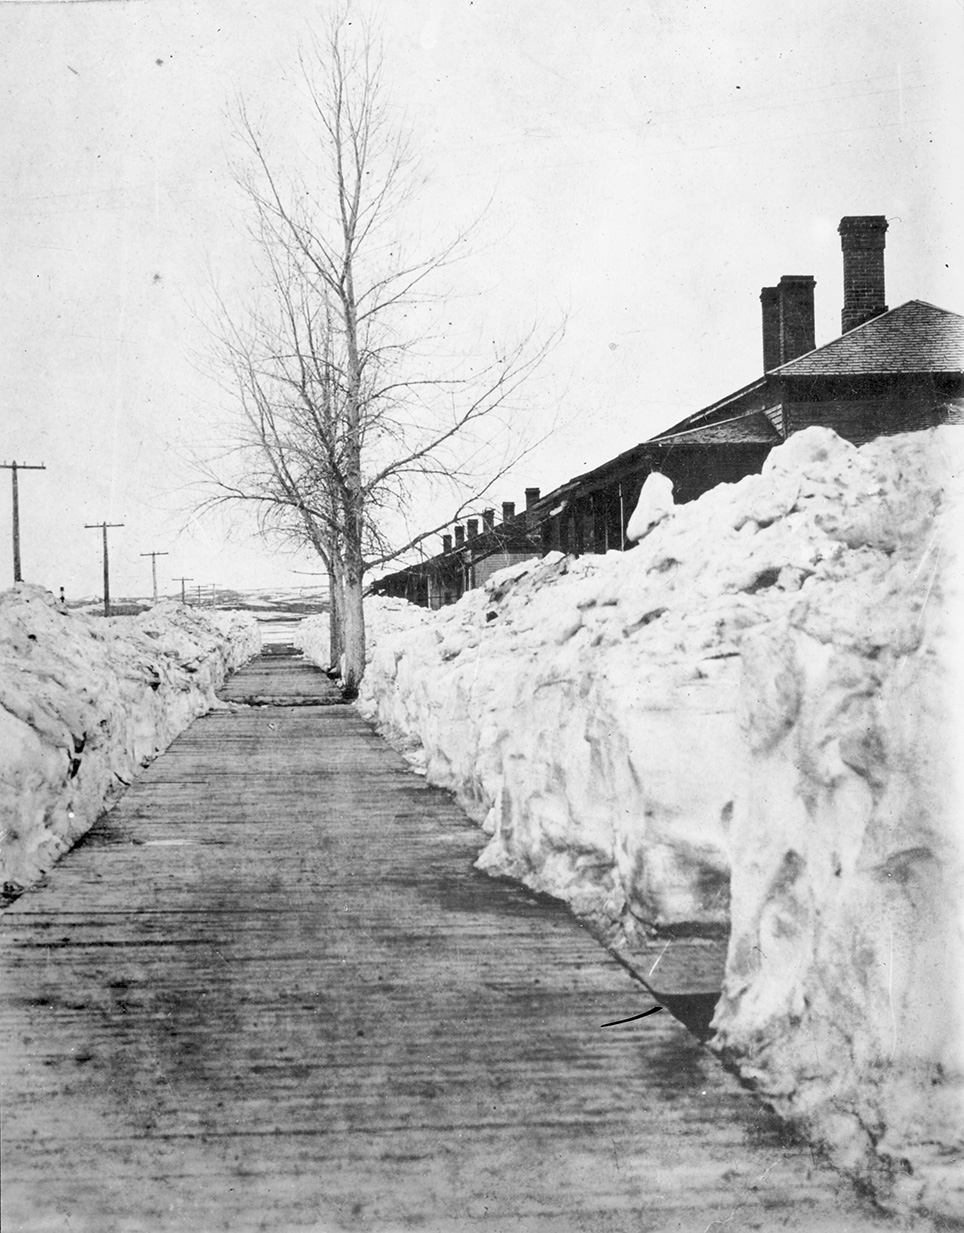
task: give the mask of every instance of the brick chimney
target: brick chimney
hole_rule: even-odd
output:
[[[761,289],[760,297],[762,309],[763,357],[764,372],[768,372],[782,363],[782,343],[781,338],[779,292],[777,287],[765,287]]]
[[[467,535],[468,539],[473,539],[478,536],[479,528],[479,524],[478,519],[467,519]]]
[[[452,550],[452,538],[451,534],[444,534],[442,537],[443,549],[443,553],[450,553]]]
[[[840,324],[844,334],[886,311],[884,260],[885,235],[888,226],[886,216],[848,216],[843,218],[838,226],[843,254],[844,297]]]
[[[483,510],[482,517],[483,527],[486,532],[490,531],[494,528],[495,511],[491,508]]]
[[[768,372],[814,349],[815,345],[814,294],[815,280],[809,275],[783,275],[777,287],[762,288],[760,296],[762,308],[764,372]]]
[[[538,501],[540,497],[540,488],[536,487],[525,488],[525,493],[526,507],[527,509]]]
[[[465,528],[461,523],[454,526],[455,542],[455,548],[461,547],[464,543],[465,537]]]
[[[515,502],[502,502],[502,522],[505,523],[510,522],[515,516]]]

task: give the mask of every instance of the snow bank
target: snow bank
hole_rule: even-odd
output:
[[[370,604],[370,662],[359,704],[391,736],[419,760],[431,781],[451,789],[491,836],[479,864],[567,900],[602,936],[629,950],[642,929],[731,931],[725,993],[716,1017],[716,1047],[783,1112],[796,1118],[890,1203],[948,1213],[964,1209],[964,1056],[961,783],[950,745],[963,680],[953,635],[962,535],[960,498],[964,435],[954,427],[878,440],[858,450],[827,430],[809,428],[772,453],[761,475],[718,487],[693,504],[670,509],[660,488],[648,484],[632,525],[642,542],[628,554],[522,563],[437,615]]]
[[[420,747],[429,779],[452,789],[492,836],[481,860],[483,867],[567,900],[612,940],[628,946],[639,927],[725,930],[729,920],[727,827],[734,808],[734,770],[742,744],[735,716],[741,672],[739,646],[747,630],[773,621],[798,600],[800,588],[844,547],[818,525],[807,502],[795,511],[800,482],[773,466],[768,476],[716,489],[698,503],[667,512],[664,495],[647,483],[641,503],[650,510],[633,521],[648,533],[634,552],[573,560],[557,556],[519,564],[405,634],[379,638],[376,606],[371,658],[359,703],[392,737]]]
[[[744,773],[730,835],[732,922],[724,995],[717,1012],[716,1046],[786,1115],[801,1121],[839,1163],[863,1176],[888,1205],[951,1217],[964,1215],[964,773],[962,765],[964,589],[962,582],[964,434],[954,428],[873,443],[854,457],[834,451],[819,485],[828,489],[821,522],[847,549],[798,605],[766,627],[750,631],[742,646],[741,727],[744,739]]]
[[[434,615],[425,609],[413,605],[403,600],[379,597],[369,597],[365,602],[366,638],[369,644],[373,645],[387,637],[422,624]],[[303,650],[306,656],[319,666],[326,669],[330,667],[330,642],[329,615],[325,613],[305,617],[294,627],[292,637],[294,645]]]
[[[39,587],[21,585],[0,595],[0,814],[3,826],[0,868],[7,895],[35,882],[90,827],[98,815],[179,732],[216,702],[215,692],[227,673],[257,653],[261,638],[255,621],[245,613],[203,612],[167,601],[136,617],[101,618],[60,611],[52,595]]]

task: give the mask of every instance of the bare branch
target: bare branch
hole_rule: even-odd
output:
[[[407,138],[383,102],[381,56],[374,36],[354,19],[348,0],[317,42],[299,56],[299,81],[317,138],[312,157],[295,173],[269,154],[269,145],[243,100],[237,106],[237,132],[249,162],[235,174],[249,211],[264,296],[244,312],[230,312],[218,298],[220,360],[237,402],[238,437],[208,476],[216,483],[210,505],[236,504],[256,509],[259,526],[291,536],[315,549],[330,575],[335,622],[343,632],[343,677],[349,690],[356,685],[364,666],[364,630],[361,602],[364,574],[418,548],[486,493],[528,449],[518,433],[516,396],[556,340],[537,341],[532,334],[483,362],[455,371],[436,343],[410,328],[412,306],[426,304],[431,281],[463,253],[471,227],[427,257],[409,255],[403,242],[407,203],[415,185]],[[408,514],[428,492],[445,487],[455,501],[428,529],[412,531]]]

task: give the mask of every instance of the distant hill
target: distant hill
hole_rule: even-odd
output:
[[[297,616],[329,612],[329,602],[326,594],[311,593],[310,588],[285,588],[239,591],[228,588],[217,588],[215,606],[220,609],[230,609],[269,614],[289,614]],[[146,597],[119,597],[111,602],[111,615],[135,615],[152,607],[152,600]],[[81,611],[96,615],[102,612],[103,600],[97,596],[88,596],[77,599],[67,599],[67,607],[72,610]],[[201,594],[201,608],[211,607],[212,594],[209,590]],[[188,590],[187,601],[189,606],[198,606],[196,590],[193,596]],[[180,599],[179,595],[165,595],[161,599]]]

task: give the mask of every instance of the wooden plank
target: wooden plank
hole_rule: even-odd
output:
[[[219,694],[224,700],[259,705],[275,703],[293,705],[309,702],[317,705],[342,703],[340,688],[319,668],[306,659],[289,643],[270,642],[264,646],[261,654],[227,680]]]
[[[4,1229],[15,1233],[327,1229],[563,1232],[656,1229],[870,1229],[878,1226],[842,1181],[801,1146],[665,1011],[615,1029],[600,1024],[650,1007],[653,999],[561,909],[471,868],[483,838],[447,796],[415,776],[349,707],[220,710],[196,722],[54,871],[46,887],[25,895],[1,917],[6,991],[0,1014],[3,1042]]]

